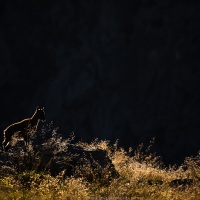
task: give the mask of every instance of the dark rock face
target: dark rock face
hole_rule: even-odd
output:
[[[114,0],[109,2],[104,0],[99,2],[93,1],[58,1],[38,2],[33,0],[28,2],[15,0],[11,2],[1,0],[0,5],[0,86],[1,93],[0,108],[1,129],[5,128],[9,124],[31,115],[36,105],[45,105],[48,120],[54,120],[55,123],[66,136],[74,130],[77,137],[87,141],[96,137],[114,141],[118,138],[122,146],[131,146],[136,147],[139,143],[148,141],[155,137],[156,141],[155,149],[168,163],[181,162],[185,156],[189,156],[196,153],[199,148],[199,127],[200,111],[199,102],[200,98],[199,91],[200,60],[199,55],[199,36],[200,32],[199,25],[200,16],[199,9],[200,3],[194,0],[190,1],[131,1],[123,2]]]
[[[67,162],[62,163],[64,162],[59,163],[57,162],[51,163],[50,170],[51,174],[55,176],[64,171],[64,176],[85,177],[89,182],[93,182],[98,180],[102,184],[109,184],[110,181],[115,178],[118,178],[119,176],[118,172],[116,171],[114,166],[108,156],[106,151],[99,149],[88,149],[75,145],[70,144],[72,145],[68,145],[68,152],[66,153],[70,154],[71,159]],[[62,157],[66,156],[64,153]],[[46,158],[49,158],[48,154]]]

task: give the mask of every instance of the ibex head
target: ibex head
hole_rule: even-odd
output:
[[[45,116],[44,107],[40,108],[41,107],[37,106],[36,111],[38,119],[44,121],[46,120]]]

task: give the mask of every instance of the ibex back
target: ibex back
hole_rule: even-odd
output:
[[[4,132],[4,140],[2,144],[4,150],[6,151],[8,148],[13,135],[16,133],[19,134],[24,140],[26,145],[29,141],[30,136],[29,133],[31,131],[36,131],[40,120],[44,121],[45,119],[45,115],[44,108],[41,108],[37,107],[35,112],[31,118],[27,118],[19,122],[12,124],[5,129]]]

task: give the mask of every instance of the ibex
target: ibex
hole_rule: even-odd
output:
[[[7,127],[4,131],[4,140],[2,143],[2,145],[5,152],[8,148],[13,135],[16,133],[23,138],[26,145],[28,144],[30,136],[30,131],[36,131],[40,120],[44,121],[45,119],[45,115],[44,108],[41,108],[37,107],[35,112],[31,118],[27,118],[19,122],[11,124],[11,125]]]

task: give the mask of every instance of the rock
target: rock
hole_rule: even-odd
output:
[[[170,187],[177,187],[181,186],[182,187],[189,186],[195,181],[192,179],[184,178],[186,179],[176,179],[172,180],[169,184]]]
[[[106,151],[99,149],[87,149],[76,145],[70,144],[68,146],[67,156],[69,154],[70,158],[66,163],[60,162],[53,162],[50,167],[50,171],[52,175],[56,176],[57,175],[63,171],[65,176],[70,176],[86,178],[89,182],[99,181],[101,185],[102,184],[107,184],[113,179],[118,177],[119,175],[117,171],[115,170],[114,166],[108,156]],[[65,156],[64,154],[63,157]]]

